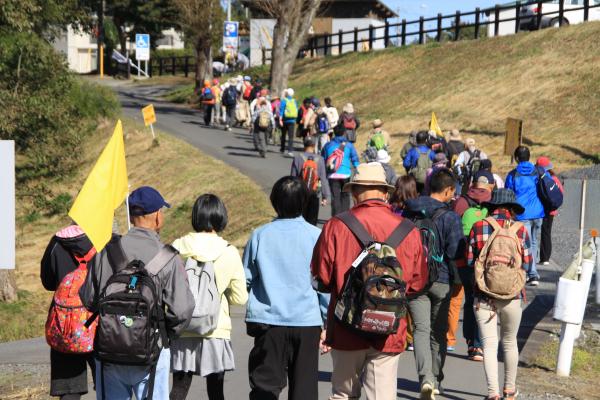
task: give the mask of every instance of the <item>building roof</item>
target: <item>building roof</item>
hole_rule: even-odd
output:
[[[366,18],[370,16],[380,19],[394,18],[399,16],[381,1],[377,0],[323,0],[321,8],[317,14],[317,18]],[[242,0],[242,4],[247,7],[257,15],[261,14],[260,10],[256,9],[253,5],[253,0]]]

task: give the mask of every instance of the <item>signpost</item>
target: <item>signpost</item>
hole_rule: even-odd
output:
[[[232,51],[236,54],[239,46],[239,23],[235,21],[226,21],[224,23],[223,46],[224,51]]]
[[[144,120],[145,126],[150,126],[151,132],[154,140],[155,139],[156,139],[153,127],[153,124],[156,123],[156,117],[154,109],[153,104],[150,104],[142,109],[142,112]]]
[[[522,144],[522,139],[523,121],[518,119],[508,118],[506,124],[506,130],[504,150],[505,155],[511,156],[511,164],[513,159],[515,149]]]
[[[0,203],[3,207],[0,217],[0,269],[15,269],[15,143],[11,140],[0,140]]]
[[[137,65],[138,73],[139,78],[141,70],[140,62],[145,60],[145,72],[143,72],[146,77],[148,77],[148,61],[150,58],[150,34],[136,34],[135,42],[136,46],[136,58],[138,62],[138,67]]]

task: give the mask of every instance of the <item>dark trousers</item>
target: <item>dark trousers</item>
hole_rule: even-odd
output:
[[[481,348],[482,346],[480,338],[478,326],[473,308],[474,300],[474,291],[473,293],[474,278],[473,269],[469,267],[464,267],[460,268],[457,268],[464,290],[463,330],[463,335],[469,347],[474,347]]]
[[[287,151],[291,153],[294,151],[294,141],[295,127],[295,122],[289,122],[291,123],[284,122],[282,129],[281,140],[280,151],[282,152],[286,151],[286,138],[287,140]]]
[[[193,377],[193,372],[177,371],[173,373],[173,383],[169,398],[172,400],[185,400],[189,391]],[[215,373],[206,376],[206,380],[208,399],[211,400],[224,400],[224,380],[225,372]]]
[[[329,183],[331,192],[331,213],[333,217],[338,214],[346,211],[350,209],[351,203],[351,197],[350,193],[343,192],[343,187],[350,179],[329,179]]]
[[[289,385],[288,400],[318,400],[318,366],[320,327],[290,327],[248,323],[248,330],[253,330],[254,346],[249,355],[249,378],[251,390],[249,400],[277,400],[287,381]]]
[[[204,121],[205,125],[209,126],[212,120],[212,114],[215,106],[213,105],[215,104],[204,104]]]
[[[320,201],[319,196],[317,192],[310,192],[303,214],[304,219],[309,223],[316,226],[318,222],[319,211]]]
[[[260,154],[261,156],[265,155],[267,151],[268,139],[272,130],[271,126],[265,130],[260,130],[262,129],[258,127],[258,123],[255,122],[253,130],[253,140],[255,148]]]
[[[233,126],[236,120],[235,119],[235,114],[236,106],[234,105],[231,106],[227,104],[226,109],[225,124],[227,128],[229,128]]]
[[[540,256],[540,262],[545,262],[549,261],[551,256],[552,250],[552,230],[554,215],[548,215],[543,219],[541,231]]]
[[[95,362],[92,354],[68,354],[59,352],[51,349],[50,357],[51,369],[50,395],[55,396],[74,395],[66,398],[77,399],[77,396],[88,392],[87,367],[89,365],[92,373],[92,377],[95,382]]]

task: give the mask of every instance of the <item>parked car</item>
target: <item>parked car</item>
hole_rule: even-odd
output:
[[[520,30],[534,30],[538,29],[538,15],[542,13],[541,21],[539,29],[550,27],[556,27],[560,26],[559,9],[559,4],[561,0],[552,0],[554,1],[542,3],[540,8],[538,4],[530,4],[522,6],[521,11],[521,15]],[[578,24],[584,21],[584,0],[562,0],[564,3],[564,9],[562,25]],[[600,20],[600,0],[589,0],[590,10],[589,8],[588,20]]]

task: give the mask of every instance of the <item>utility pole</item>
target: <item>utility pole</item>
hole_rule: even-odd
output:
[[[98,68],[97,68],[101,78],[103,78],[104,72],[104,30],[103,26],[104,18],[104,0],[99,1],[98,20],[98,35],[97,39],[98,51],[97,60]]]
[[[227,0],[227,21],[231,21],[231,0]]]

